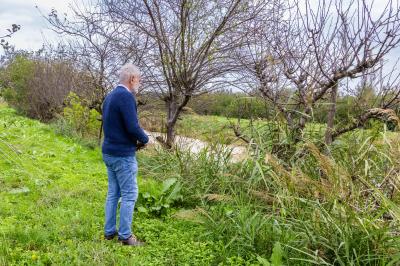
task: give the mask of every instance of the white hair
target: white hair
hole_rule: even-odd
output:
[[[119,82],[122,82],[129,81],[127,80],[133,76],[137,76],[140,77],[141,73],[138,67],[130,63],[126,63],[128,64],[123,65],[120,70],[119,73]]]

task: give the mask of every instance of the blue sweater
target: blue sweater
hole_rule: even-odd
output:
[[[138,141],[145,144],[150,140],[138,123],[136,101],[133,94],[131,93],[125,88],[121,86],[118,86],[107,95],[103,104],[103,115],[104,141],[102,147],[102,152],[109,155],[122,157],[133,156],[136,150],[136,146]]]

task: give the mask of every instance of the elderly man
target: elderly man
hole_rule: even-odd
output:
[[[105,239],[110,240],[118,235],[118,240],[125,245],[138,246],[143,245],[143,242],[138,241],[131,231],[131,226],[134,208],[138,195],[138,187],[136,178],[138,169],[135,153],[137,149],[145,144],[150,140],[138,123],[135,95],[138,91],[140,80],[140,73],[137,67],[131,64],[125,64],[120,71],[120,84],[109,93],[104,101],[103,110],[104,134],[104,141],[102,146],[103,160],[107,166],[108,178],[108,192],[105,207],[105,227],[104,229]],[[118,202],[121,197],[119,230],[116,229],[116,219]]]

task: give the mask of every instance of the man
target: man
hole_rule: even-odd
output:
[[[137,67],[131,64],[126,64],[121,68],[119,78],[120,84],[109,93],[106,98],[103,105],[104,141],[102,146],[103,160],[107,166],[108,178],[108,192],[105,207],[105,224],[104,231],[105,239],[110,240],[118,235],[118,240],[125,245],[138,246],[143,245],[143,242],[138,241],[131,231],[131,226],[134,208],[138,195],[137,174],[138,168],[135,153],[138,148],[148,143],[149,139],[138,123],[136,103],[134,94],[137,94],[140,81],[140,73]],[[116,217],[119,198],[121,198],[120,211],[120,219],[119,230],[116,229]]]

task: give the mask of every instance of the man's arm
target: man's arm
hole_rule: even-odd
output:
[[[140,126],[138,120],[136,109],[136,103],[133,97],[125,97],[121,100],[120,111],[121,111],[125,126],[129,134],[131,135],[140,142],[144,144],[148,143],[149,139],[147,135],[144,131]]]

